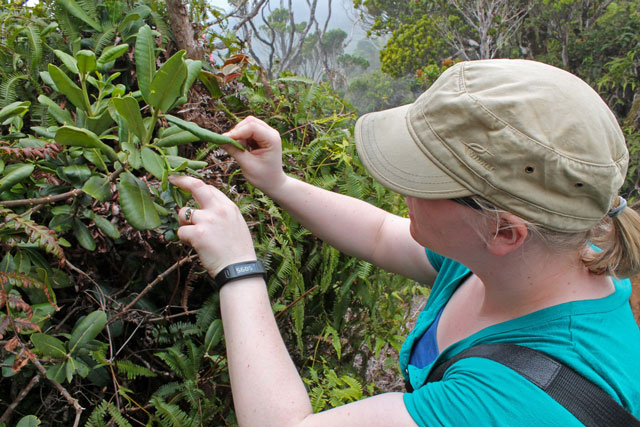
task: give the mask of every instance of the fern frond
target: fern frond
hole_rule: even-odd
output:
[[[176,405],[169,404],[161,398],[157,396],[153,396],[150,401],[156,410],[156,415],[162,420],[162,425],[174,427],[186,427],[193,425],[190,421],[189,416]]]
[[[118,427],[132,427],[132,426],[124,417],[119,411],[117,407],[114,404],[110,403],[107,407],[109,414]]]
[[[92,19],[96,21],[98,20],[98,16],[96,6],[96,2],[93,0],[76,0],[76,2]]]
[[[116,35],[116,31],[117,27],[114,25],[107,29],[101,33],[97,33],[91,38],[96,56],[99,56],[103,49],[113,43],[115,39]]]
[[[16,101],[18,98],[16,90],[18,87],[20,80],[25,80],[29,77],[25,74],[13,73],[6,76],[5,77],[0,85],[0,108],[12,103]]]
[[[58,28],[60,28],[65,36],[72,42],[80,38],[80,33],[74,20],[71,16],[65,9],[58,5],[56,5],[54,9],[54,17],[58,24]]]
[[[162,36],[162,43],[166,46],[171,38],[174,38],[163,16],[156,12],[152,10],[150,12],[153,22],[158,30],[159,30]]]
[[[203,305],[198,311],[196,315],[196,323],[199,328],[206,328],[216,319],[220,317],[219,312],[219,298],[217,294],[214,294],[207,299]]]
[[[159,396],[163,398],[166,397],[172,396],[178,393],[183,387],[181,383],[174,381],[163,385],[158,388],[154,394]]]
[[[140,376],[147,377],[154,377],[158,375],[146,367],[135,364],[129,360],[124,360],[122,361],[117,361],[116,365],[119,372],[126,375],[129,380],[133,380]]]
[[[28,41],[29,41],[30,55],[28,55],[28,59],[30,63],[30,68],[33,73],[37,69],[41,62],[42,58],[42,40],[39,28],[32,23],[24,28],[23,32],[26,33]]]
[[[54,256],[63,262],[65,258],[62,247],[59,245],[56,234],[53,230],[38,224],[31,220],[22,217],[5,208],[0,207],[0,215],[4,215],[5,221],[4,226],[0,228],[12,229],[24,232],[27,236],[30,243],[35,243],[46,252]],[[9,242],[11,245],[11,238]]]
[[[106,423],[104,422],[104,418],[106,414],[107,408],[109,404],[105,399],[100,404],[95,407],[88,419],[84,427],[106,427]]]

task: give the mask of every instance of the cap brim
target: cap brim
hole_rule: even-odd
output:
[[[469,196],[474,194],[440,170],[427,156],[415,141],[410,132],[407,123],[407,114],[412,104],[378,112],[368,113],[359,118],[355,127],[355,135],[356,145],[360,158],[370,174],[384,186],[398,193],[408,196],[427,199],[444,199]]]

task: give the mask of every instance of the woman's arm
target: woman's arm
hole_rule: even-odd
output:
[[[360,200],[328,191],[287,176],[283,171],[280,134],[265,123],[250,116],[226,134],[250,148],[244,152],[232,146],[224,146],[241,166],[248,181],[273,199],[306,228],[321,239],[344,253],[369,262],[388,271],[403,275],[425,284],[431,284],[436,274],[425,255],[424,250],[411,236],[409,229],[409,219],[394,215]]]
[[[220,301],[234,404],[239,424],[243,426],[276,426],[280,427],[325,426],[364,426],[415,425],[404,406],[402,395],[398,393],[381,395],[318,414],[313,414],[309,398],[303,383],[287,351],[276,324],[264,280],[258,276],[229,282],[220,289]],[[227,265],[257,259],[250,233],[237,206],[216,189],[190,176],[170,177],[172,183],[192,193],[201,208],[193,211],[188,222],[185,218],[186,208],[182,208],[179,215],[181,225],[178,230],[179,238],[195,248],[203,265],[213,277]]]

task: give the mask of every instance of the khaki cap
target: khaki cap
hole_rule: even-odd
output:
[[[478,195],[500,208],[552,230],[571,232],[588,230],[605,216],[617,198],[617,193],[624,181],[629,157],[624,137],[615,117],[604,101],[588,84],[566,71],[535,61],[499,59],[461,62],[446,70],[436,82],[412,104],[364,115],[356,123],[355,136],[358,152],[365,166],[374,178],[390,189],[404,195],[427,199],[444,199]]]

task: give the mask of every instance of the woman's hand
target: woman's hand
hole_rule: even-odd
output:
[[[251,184],[265,193],[271,195],[284,184],[287,178],[282,168],[282,145],[279,133],[263,121],[251,116],[239,123],[230,131],[224,134],[242,143],[248,150],[243,151],[231,145],[223,145],[224,149],[233,156],[241,167],[244,175]]]
[[[181,208],[178,215],[180,226],[178,230],[178,237],[197,251],[202,264],[213,277],[228,265],[240,262],[256,260],[256,256],[251,235],[245,221],[236,205],[217,189],[197,179],[186,176],[173,176],[169,177],[171,183],[191,193],[201,209],[196,209],[185,207]],[[185,216],[190,208],[191,210],[189,217]]]

